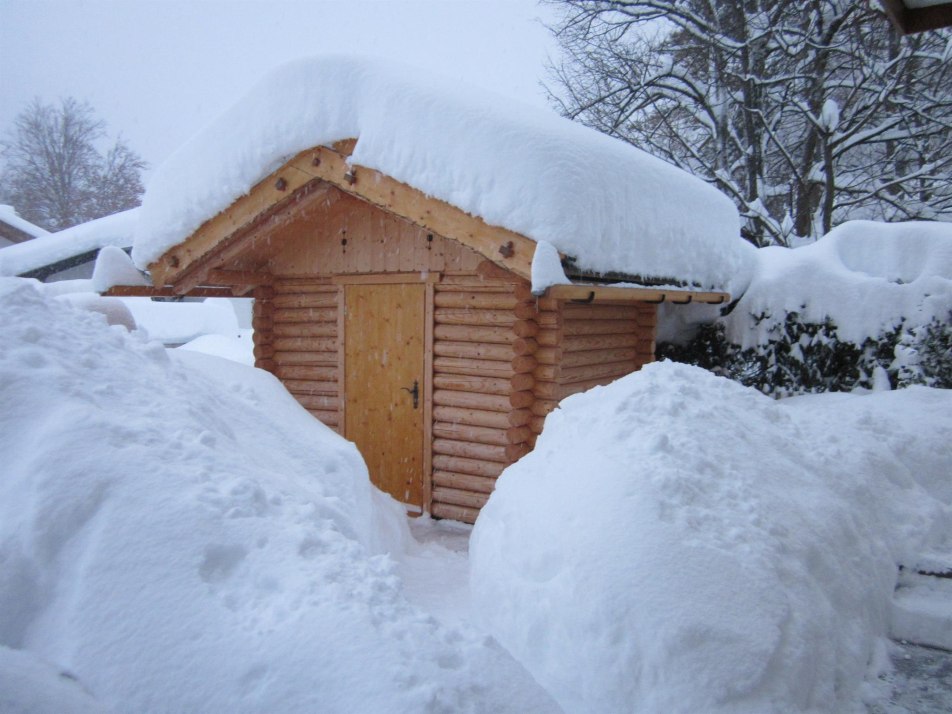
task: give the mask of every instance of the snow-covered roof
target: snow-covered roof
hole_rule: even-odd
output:
[[[18,276],[46,266],[108,246],[127,248],[132,245],[133,232],[139,209],[135,208],[88,222],[51,234],[43,235],[33,240],[0,249],[0,276]]]
[[[13,206],[0,204],[0,223],[4,224],[25,235],[29,238],[34,238],[49,234],[48,231],[20,217]],[[7,236],[0,226],[0,235],[15,240],[12,236]]]
[[[748,254],[740,243],[738,214],[732,202],[708,184],[627,144],[548,112],[409,68],[343,56],[296,60],[269,73],[238,103],[200,131],[156,170],[145,193],[133,254],[138,266],[147,267],[300,151],[356,137],[351,163],[375,170],[495,225],[537,241],[544,240],[575,259],[580,270],[675,280],[704,288],[729,289],[733,279],[746,271]]]

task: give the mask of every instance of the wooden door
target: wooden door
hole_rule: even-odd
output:
[[[423,494],[424,335],[425,287],[420,284],[354,284],[345,287],[345,437],[356,443],[367,464],[373,483],[398,500],[422,510]]]

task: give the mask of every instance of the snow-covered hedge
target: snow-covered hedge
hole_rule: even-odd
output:
[[[757,251],[757,265],[750,286],[729,313],[713,323],[701,327],[689,343],[659,343],[659,355],[705,367],[776,396],[825,391],[848,391],[859,388],[899,387],[918,384],[952,389],[952,224],[914,222],[893,224],[856,221],[841,225],[815,244],[796,249],[768,248]]]
[[[513,659],[482,634],[462,626],[445,626],[407,602],[389,552],[398,553],[409,536],[402,506],[372,487],[357,449],[308,415],[270,374],[220,359],[164,348],[63,300],[47,297],[28,281],[0,279],[0,648],[0,667],[28,668],[42,692],[21,681],[14,693],[27,711],[81,711],[65,706],[70,692],[45,691],[42,661],[52,673],[66,669],[108,710],[120,712],[298,712],[553,711],[550,699]],[[29,651],[30,656],[11,655],[5,648]]]
[[[921,387],[863,395],[823,394],[779,401],[695,367],[662,361],[604,387],[565,399],[549,417],[534,451],[504,471],[474,528],[471,543],[471,581],[475,606],[484,624],[569,712],[663,714],[773,714],[862,712],[862,681],[886,631],[886,609],[896,581],[898,563],[949,529],[949,439],[952,432],[952,392]]]

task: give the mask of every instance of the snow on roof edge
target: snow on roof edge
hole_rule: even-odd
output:
[[[12,227],[35,238],[49,234],[49,231],[21,217],[16,211],[15,207],[5,204],[0,204],[0,220],[6,223]]]
[[[139,207],[100,218],[54,233],[41,236],[29,241],[0,249],[0,276],[17,276],[77,255],[110,245],[126,248],[132,246],[134,227],[139,215]]]
[[[183,144],[152,176],[144,200],[132,257],[141,268],[147,266],[300,151],[348,138],[358,138],[351,161],[385,174],[480,218],[538,241],[547,240],[586,270],[678,278],[699,287],[724,289],[745,278],[750,261],[740,244],[738,212],[731,201],[705,182],[635,148],[556,115],[414,69],[374,60],[329,56],[294,61],[271,71],[231,108]]]

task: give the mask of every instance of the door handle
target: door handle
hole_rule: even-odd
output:
[[[419,387],[418,380],[415,380],[412,387],[413,388],[405,387],[400,388],[404,391],[408,392],[412,396],[413,400],[413,408],[417,410],[419,403]]]

